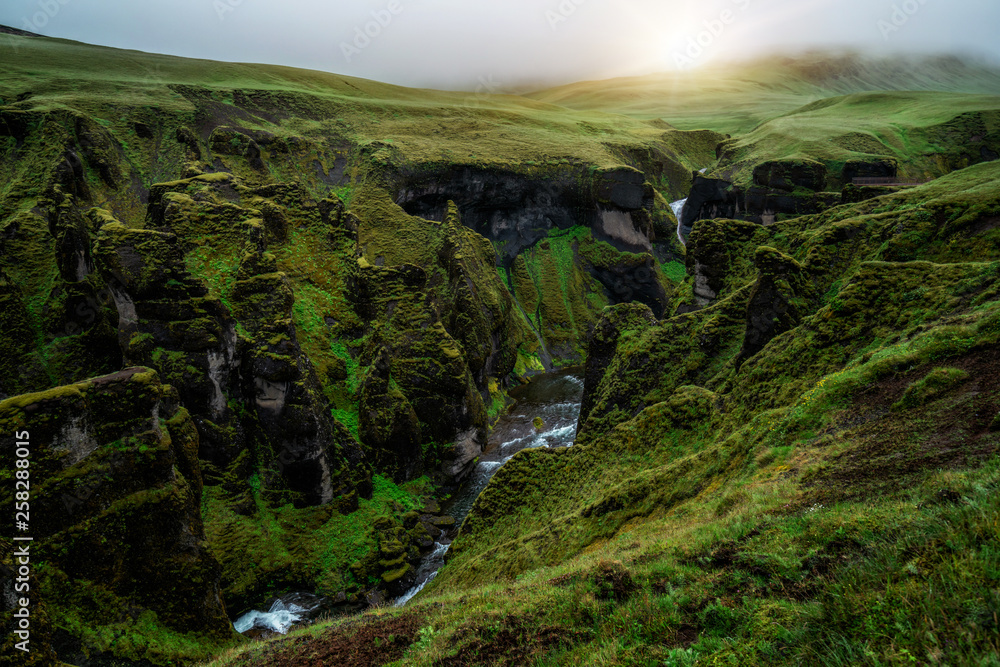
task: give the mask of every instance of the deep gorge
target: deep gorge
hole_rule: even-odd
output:
[[[31,432],[32,646],[29,664],[86,666],[196,664],[215,659],[345,663],[360,650],[372,664],[584,663],[596,654],[615,664],[693,664],[702,657],[748,664],[801,664],[833,644],[842,663],[876,654],[888,665],[925,652],[922,637],[935,632],[954,665],[996,649],[995,533],[999,404],[1000,176],[995,96],[913,91],[797,93],[793,105],[741,134],[626,115],[579,111],[521,96],[498,96],[471,108],[462,95],[262,66],[222,64],[209,75],[187,60],[163,58],[160,78],[106,74],[117,50],[23,37],[30,61],[0,84],[0,433]],[[231,622],[277,598],[323,603],[321,623],[290,640],[250,643]],[[15,465],[4,455],[0,499],[12,505]],[[857,176],[890,175],[921,185],[855,186]],[[934,577],[953,585],[955,596],[927,603]],[[12,621],[14,595],[5,577],[3,621]],[[788,146],[789,136],[830,133]]]

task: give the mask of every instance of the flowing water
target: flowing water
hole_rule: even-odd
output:
[[[460,525],[491,478],[510,458],[523,449],[542,447],[559,447],[572,445],[575,438],[584,385],[578,370],[549,372],[532,378],[528,384],[514,389],[509,393],[518,402],[499,422],[492,432],[484,452],[461,490],[443,509]],[[443,565],[449,542],[436,543],[433,552],[424,558],[418,570],[414,586],[394,602],[396,606],[403,606],[431,581]],[[542,428],[537,430],[533,422],[536,417],[542,419]]]
[[[240,616],[233,624],[237,632],[245,633],[255,629],[262,631],[286,634],[292,626],[304,621],[309,622],[317,615],[324,605],[325,598],[306,593],[292,593],[274,601],[267,612],[254,610]]]
[[[683,209],[686,203],[687,198],[670,203],[670,206],[673,211],[678,222],[677,227],[677,235],[682,245],[686,245],[686,244],[682,235],[681,226],[681,218]]]
[[[462,488],[453,499],[443,505],[444,512],[454,517],[459,526],[494,474],[517,452],[527,448],[571,446],[575,438],[584,384],[578,369],[552,372],[533,377],[527,384],[511,390],[510,394],[517,402],[495,427],[477,464]],[[294,593],[275,601],[267,612],[251,611],[241,616],[234,624],[238,632],[246,632],[254,628],[283,634],[297,622],[309,620],[318,603],[308,598],[308,594]],[[433,551],[423,558],[417,572],[414,586],[393,602],[397,606],[403,606],[431,581],[443,565],[450,541],[445,538],[436,544]],[[533,422],[536,417],[542,419],[542,428],[537,430]]]

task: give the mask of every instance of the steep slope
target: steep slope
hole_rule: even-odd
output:
[[[993,149],[996,97],[929,94],[848,95],[772,119],[744,138],[596,111],[579,112],[524,98],[415,90],[288,68],[192,61],[25,36],[0,39],[0,422],[35,434],[37,662],[188,664],[235,642],[228,619],[289,589],[317,591],[348,612],[407,589],[443,518],[433,497],[454,492],[472,468],[513,384],[542,369],[586,361],[587,384],[577,446],[521,453],[500,470],[465,522],[442,573],[408,611],[368,615],[312,630],[320,639],[254,648],[269,662],[304,660],[476,664],[484,660],[629,663],[731,658],[740,664],[878,659],[981,660],[995,650],[996,486],[998,182],[996,162],[948,172],[991,156],[965,154],[970,144]],[[699,215],[683,248],[668,204],[709,179],[692,173],[715,162],[742,187],[748,177],[773,189],[839,172],[867,147],[826,145],[840,118],[898,152],[901,167],[943,177],[921,187],[844,206],[825,198],[813,216],[782,216],[772,226]],[[790,64],[796,107],[763,99],[762,114],[793,111],[810,92],[882,81],[869,69],[846,82]],[[14,502],[15,464],[2,460],[0,503]],[[926,602],[934,577],[965,602]],[[12,593],[6,588],[2,617],[12,621]],[[784,142],[786,125],[804,139]]]
[[[639,304],[607,308],[591,341],[580,435],[572,448],[524,450],[501,468],[474,506],[435,581],[404,611],[367,617],[360,627],[411,625],[400,664],[692,664],[727,661],[738,664],[988,664],[996,652],[998,495],[1000,453],[1000,163],[965,168],[922,187],[762,228],[728,220],[698,221],[693,234],[714,233],[726,259],[715,299],[697,311],[660,321]],[[294,661],[306,650],[348,656],[358,625],[334,624],[311,637],[270,645],[266,654]],[[252,650],[212,664],[252,665],[259,651]]]
[[[596,117],[517,98],[420,91],[288,68],[193,61],[16,35],[0,42],[0,298],[4,302],[0,396],[18,406],[39,392],[75,393],[77,385],[135,366],[152,370],[192,422],[201,488],[192,498],[201,515],[190,530],[207,565],[190,576],[221,593],[211,624],[193,629],[170,611],[108,585],[102,578],[141,579],[145,561],[87,579],[60,549],[65,535],[92,520],[85,514],[39,537],[42,567],[57,573],[44,582],[41,598],[55,624],[48,643],[61,657],[188,662],[231,636],[220,622],[287,590],[316,590],[352,610],[372,596],[397,595],[408,586],[422,553],[434,546],[424,527],[403,517],[459,486],[482,451],[489,428],[508,402],[506,389],[532,372],[582,360],[588,335],[604,306],[637,300],[662,314],[676,286],[655,257],[679,257],[667,201],[689,188],[691,168],[708,160],[721,136],[711,132],[683,132],[628,119]],[[146,446],[110,432],[94,439],[82,465]],[[48,507],[77,469],[66,463],[45,474],[34,501]],[[119,537],[126,553],[148,546],[141,531],[127,521]],[[158,494],[164,483],[139,456],[134,473]],[[194,631],[199,640],[151,642],[142,637],[172,637]],[[120,607],[130,604],[151,612],[120,619]],[[3,459],[3,479],[14,479],[13,460]],[[66,582],[77,582],[92,595],[72,595]],[[13,499],[13,485],[5,485],[0,498]]]

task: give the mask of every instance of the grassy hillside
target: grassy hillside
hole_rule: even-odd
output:
[[[375,665],[997,664],[1000,377],[1000,80],[993,70],[943,58],[920,64],[819,55],[762,60],[666,76],[578,84],[525,96],[467,94],[405,88],[319,72],[168,57],[37,37],[0,39],[0,420],[49,428],[31,498],[42,511],[33,545],[39,625],[33,640],[73,662],[188,664],[228,649],[212,665],[300,664]],[[264,644],[235,637],[228,618],[289,590],[314,590],[347,611],[402,593],[447,519],[434,499],[453,493],[509,399],[506,390],[542,368],[586,362],[586,388],[576,445],[520,452],[497,473],[467,518],[439,576],[404,610],[380,607]],[[684,247],[667,203],[686,195],[699,168],[747,187],[757,164],[770,161],[822,163],[834,189],[847,160],[894,158],[905,178],[939,177],[926,185],[765,225],[726,219],[697,220]],[[146,506],[185,517],[156,534],[140,530]],[[9,505],[16,472],[6,458],[0,468],[0,501]],[[93,567],[96,544],[123,557]],[[193,543],[204,568],[184,568]]]
[[[872,92],[825,98],[767,120],[745,134],[725,142],[719,147],[720,159],[710,173],[745,186],[750,184],[754,166],[769,160],[811,160],[825,163],[832,180],[839,176],[846,161],[854,159],[892,158],[900,165],[899,177],[911,180],[927,180],[990,157],[991,147],[1000,147],[1000,95],[974,95],[926,91],[922,92]],[[832,187],[839,190],[839,182]]]
[[[440,574],[406,610],[384,610],[221,659],[212,665],[251,665],[263,654],[293,662],[313,653],[346,660],[369,634],[397,632],[403,639],[383,646],[375,663],[417,665],[488,664],[691,665],[710,664],[773,665],[996,664],[999,558],[996,548],[1000,475],[1000,263],[1000,165],[994,162],[960,171],[927,186],[763,228],[749,237],[727,234],[730,286],[705,310],[656,322],[635,305],[605,310],[600,349],[614,348],[601,373],[588,367],[587,392],[595,397],[575,447],[522,452],[502,468],[475,505]],[[756,307],[746,305],[765,293],[798,309],[757,354],[739,362]]]
[[[85,497],[36,533],[39,601],[55,620],[34,636],[67,660],[191,662],[234,638],[227,619],[289,589],[316,590],[346,608],[364,604],[368,595],[398,595],[433,540],[402,517],[452,490],[480,453],[490,426],[507,404],[506,389],[533,371],[582,359],[587,334],[605,305],[620,301],[634,273],[661,310],[677,281],[664,275],[649,246],[655,226],[674,244],[664,197],[682,196],[692,169],[710,162],[719,134],[673,130],[663,124],[577,112],[514,97],[476,96],[407,89],[316,72],[172,58],[18,35],[0,42],[0,299],[4,306],[0,392],[12,419],[40,419],[50,389],[74,396],[74,386],[133,366],[163,383],[170,411],[181,405],[191,419],[198,464],[185,478],[191,537],[211,563],[205,580],[199,570],[181,571],[186,592],[207,586],[218,593],[183,600],[163,590],[135,590],[152,554],[184,559],[182,544],[163,537],[109,578],[85,567],[87,546],[60,531],[96,520],[131,527],[111,476],[61,453],[59,437],[46,444],[52,464],[36,491],[37,502],[58,504],[66,488]],[[87,439],[124,479],[137,476],[120,461],[147,417],[143,414]],[[420,190],[442,213],[420,217],[402,208],[404,195]],[[637,242],[627,247],[596,229],[603,209],[614,211],[610,230]],[[194,628],[177,609],[194,606],[212,625]],[[88,424],[87,406],[74,406],[57,417]],[[488,178],[505,201],[476,190]],[[473,229],[461,217],[478,213],[489,223]],[[13,463],[4,459],[0,479],[14,480]],[[122,528],[125,548],[144,537]],[[158,478],[138,494],[162,495]]]
[[[71,107],[114,127],[125,108],[155,108],[158,113],[185,115],[195,110],[183,87],[206,87],[220,104],[228,105],[245,127],[337,139],[361,146],[375,141],[391,144],[408,163],[439,161],[502,164],[577,162],[599,165],[621,164],[620,151],[664,141],[695,166],[703,166],[703,155],[686,156],[682,140],[673,140],[662,126],[600,113],[568,113],[567,109],[521,97],[413,89],[321,72],[266,65],[222,63],[127,51],[46,38],[11,37],[0,44],[4,75],[0,85],[0,104],[43,111]],[[258,90],[262,109],[240,113],[234,91]]]
[[[1000,73],[994,68],[965,62],[955,58],[914,58],[880,59],[851,55],[814,53],[791,57],[772,56],[747,61],[715,64],[675,73],[576,83],[531,93],[525,97],[574,109],[621,114],[644,119],[661,119],[681,129],[706,128],[733,134],[747,132],[763,121],[823,98],[867,91],[910,91],[929,90],[965,93],[1000,94]]]

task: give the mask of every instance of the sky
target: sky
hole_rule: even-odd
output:
[[[322,70],[410,86],[491,92],[535,86],[693,68],[710,63],[780,51],[787,53],[814,48],[844,48],[874,53],[914,53],[971,55],[1000,62],[1000,0],[358,0],[4,0],[0,5],[0,23],[40,34],[121,48],[225,61],[267,63]]]

